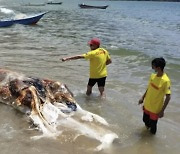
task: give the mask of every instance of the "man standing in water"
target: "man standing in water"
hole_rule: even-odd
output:
[[[164,58],[155,58],[152,62],[152,68],[155,70],[156,74],[153,73],[150,78],[148,85],[148,87],[145,93],[139,101],[139,104],[142,104],[144,102],[143,110],[144,110],[143,118],[143,122],[144,122],[146,127],[149,129],[152,134],[156,134],[158,118],[162,118],[164,116],[164,112],[170,100],[171,96],[171,92],[170,87],[171,85],[170,80],[166,73],[164,73],[164,68],[166,64]],[[165,100],[164,98],[165,96]]]
[[[92,92],[92,90],[93,86],[97,83],[98,84],[98,88],[100,93],[100,96],[103,97],[105,96],[105,91],[104,86],[105,88],[105,83],[107,75],[107,69],[106,65],[108,65],[112,62],[109,54],[108,51],[102,48],[100,48],[100,40],[96,38],[94,38],[88,42],[89,45],[91,50],[88,52],[84,54],[80,55],[78,55],[70,57],[62,58],[62,61],[65,61],[79,59],[85,58],[86,60],[90,60],[90,77],[88,82],[86,94],[89,96]]]

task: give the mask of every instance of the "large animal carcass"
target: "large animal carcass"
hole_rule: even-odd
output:
[[[105,119],[97,115],[82,109],[77,103],[74,98],[72,93],[65,84],[57,81],[53,81],[48,79],[43,79],[27,76],[23,74],[4,69],[0,69],[0,101],[5,104],[10,105],[24,113],[28,117],[35,127],[42,131],[44,136],[55,136],[59,135],[57,127],[61,126],[80,132],[80,134],[99,140],[102,143],[96,148],[99,150],[111,144],[115,138],[119,137],[114,133],[105,128],[108,124]]]

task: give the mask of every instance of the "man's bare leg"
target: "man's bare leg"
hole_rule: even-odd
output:
[[[87,84],[87,89],[86,94],[87,96],[91,95],[92,91],[92,87],[88,85]]]
[[[103,87],[98,87],[100,93],[100,97],[103,98],[105,98],[105,88]]]

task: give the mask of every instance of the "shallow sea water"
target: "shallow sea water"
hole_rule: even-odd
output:
[[[179,78],[180,74],[180,45],[178,41],[180,38],[180,3],[144,2],[98,1],[86,1],[86,3],[99,5],[110,4],[106,10],[86,10],[78,8],[78,4],[84,2],[80,0],[75,1],[71,0],[63,1],[63,4],[59,6],[23,6],[22,4],[30,2],[35,3],[37,1],[1,0],[0,3],[1,8],[5,8],[11,10],[17,15],[21,13],[28,14],[50,11],[38,22],[37,26],[29,26],[17,25],[7,28],[0,28],[0,55],[1,67],[26,74],[27,75],[52,79],[66,83],[69,88],[73,92],[78,103],[82,108],[99,115],[106,119],[110,125],[109,129],[118,135],[119,139],[115,140],[111,147],[103,151],[95,152],[94,149],[99,143],[98,141],[84,136],[79,136],[76,140],[72,140],[77,133],[72,130],[67,130],[56,139],[48,138],[43,138],[35,141],[30,137],[41,134],[38,131],[29,129],[28,119],[24,115],[10,107],[0,103],[0,143],[1,153],[16,154],[42,153],[47,154],[70,154],[74,153],[81,154],[101,153],[116,154],[122,153],[133,154],[160,154],[179,153],[180,139],[180,120],[179,116],[180,110],[179,96],[180,90]],[[165,117],[159,120],[157,134],[153,137],[146,130],[142,121],[142,112],[141,107],[137,105],[139,99],[145,91],[149,75],[153,72],[150,66],[152,58],[163,56],[167,61],[167,65],[165,70],[170,76],[172,83],[172,98],[165,112]],[[91,37],[100,37],[103,46],[110,52],[113,63],[108,66],[108,76],[106,84],[106,100],[99,99],[97,87],[94,88],[93,96],[89,97],[85,97],[86,86],[88,79],[88,62],[84,60],[71,61],[62,63],[59,59],[65,56],[75,55],[87,52],[89,49],[87,43]],[[1,18],[12,16],[14,14],[5,12],[1,10],[0,15]],[[37,3],[44,2],[43,0]]]

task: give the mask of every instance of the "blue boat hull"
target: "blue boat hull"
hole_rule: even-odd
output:
[[[47,14],[45,13],[41,13],[41,14],[34,16],[26,18],[14,20],[14,23],[19,24],[27,25],[31,25],[35,24],[42,18],[44,14]]]
[[[10,26],[14,24],[18,24],[29,25],[33,25],[37,23],[47,12],[45,12],[43,13],[29,17],[20,19],[6,20],[2,21],[1,19],[0,23],[0,27],[6,27]]]
[[[0,21],[0,27],[8,27],[13,25],[15,23],[11,20],[9,21]]]

